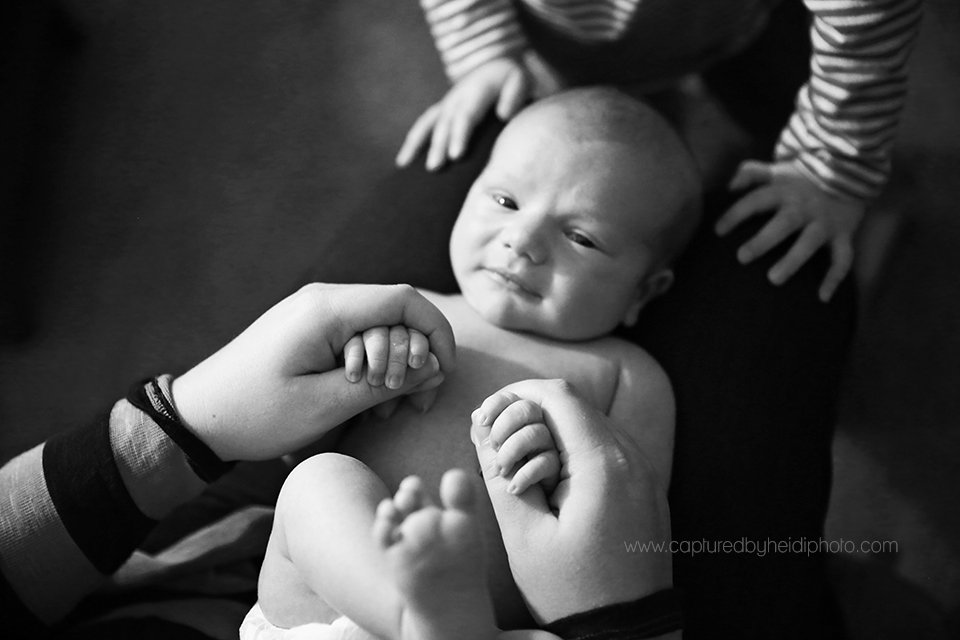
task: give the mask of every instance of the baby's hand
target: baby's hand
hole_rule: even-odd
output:
[[[397,389],[403,386],[407,368],[420,369],[430,356],[428,338],[418,330],[399,325],[391,327],[374,327],[354,336],[345,344],[343,354],[346,379],[352,382],[359,382],[363,376],[364,363],[366,362],[366,375],[367,383],[372,386],[386,385],[388,389]]]
[[[561,465],[558,450],[549,429],[545,424],[541,408],[533,402],[519,397],[513,393],[501,391],[487,398],[471,417],[475,424],[490,426],[490,444],[497,453],[496,461],[499,468],[499,475],[506,477],[513,474],[506,490],[515,495],[519,495],[537,483],[541,484],[546,495],[550,495],[560,482]]]
[[[741,263],[746,264],[766,253],[791,234],[801,229],[800,235],[786,254],[768,272],[768,279],[777,286],[785,282],[823,245],[829,244],[833,261],[819,289],[820,300],[827,302],[851,268],[853,260],[853,236],[865,213],[865,204],[857,201],[841,199],[823,191],[791,163],[781,162],[771,164],[755,161],[747,161],[741,164],[729,187],[732,191],[757,186],[734,204],[716,223],[716,232],[722,236],[751,216],[772,210],[777,211],[772,219],[750,240],[740,247],[737,257]]]
[[[464,154],[469,140],[475,128],[491,108],[495,106],[496,116],[505,121],[513,117],[530,100],[554,93],[561,88],[560,77],[533,53],[527,53],[523,61],[512,58],[499,58],[486,62],[458,80],[441,100],[426,110],[410,128],[395,161],[399,167],[407,166],[415,157],[418,151],[429,143],[426,168],[431,171],[441,168],[447,159],[457,160]]]

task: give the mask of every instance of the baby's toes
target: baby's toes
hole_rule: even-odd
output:
[[[375,542],[383,548],[388,548],[400,540],[400,536],[399,526],[403,521],[403,517],[395,505],[392,499],[386,498],[380,502],[376,510],[372,531]]]
[[[432,506],[432,502],[427,496],[420,478],[415,476],[408,476],[402,480],[393,499],[393,503],[403,518],[405,518],[427,506]]]

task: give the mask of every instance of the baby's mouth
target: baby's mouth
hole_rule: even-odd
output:
[[[534,290],[518,276],[502,269],[486,267],[482,270],[490,279],[507,289],[532,298],[542,298],[542,296]]]

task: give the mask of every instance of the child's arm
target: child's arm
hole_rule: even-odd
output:
[[[398,166],[408,166],[420,149],[429,144],[426,166],[431,170],[441,167],[448,158],[455,160],[463,155],[472,131],[493,107],[501,120],[512,118],[528,100],[556,92],[560,87],[559,77],[530,50],[510,0],[420,0],[447,74],[453,85],[444,98],[426,110],[410,129],[396,159]]]
[[[773,210],[777,212],[762,230],[739,249],[738,259],[745,264],[762,255],[795,232],[801,232],[790,251],[767,272],[771,282],[779,285],[791,277],[821,246],[829,245],[833,261],[818,293],[826,302],[852,267],[852,238],[864,214],[867,202],[877,196],[888,177],[895,130],[906,96],[906,63],[919,28],[921,0],[843,0],[832,3],[805,0],[813,16],[811,77],[798,94],[797,109],[781,136],[773,163],[744,162],[731,182],[730,189],[756,187],[733,206],[715,225],[721,236],[751,216]]]

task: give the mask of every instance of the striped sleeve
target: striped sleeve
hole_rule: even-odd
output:
[[[440,55],[449,79],[454,82],[486,62],[501,57],[519,57],[527,47],[527,42],[517,18],[516,10],[510,0],[420,0],[437,49]]]
[[[155,423],[125,400],[120,400],[106,416],[86,426],[63,432],[5,464],[0,473],[0,573],[25,608],[43,623],[52,624],[69,612],[84,596],[94,590],[127,559],[160,517],[178,504],[200,493],[205,484],[191,471],[181,451]]]
[[[833,194],[860,200],[872,199],[878,195],[889,175],[891,154],[899,118],[906,99],[906,64],[918,32],[921,13],[921,0],[804,0],[813,15],[811,77],[798,94],[796,110],[782,134],[775,152],[776,159],[791,161],[825,190]]]

